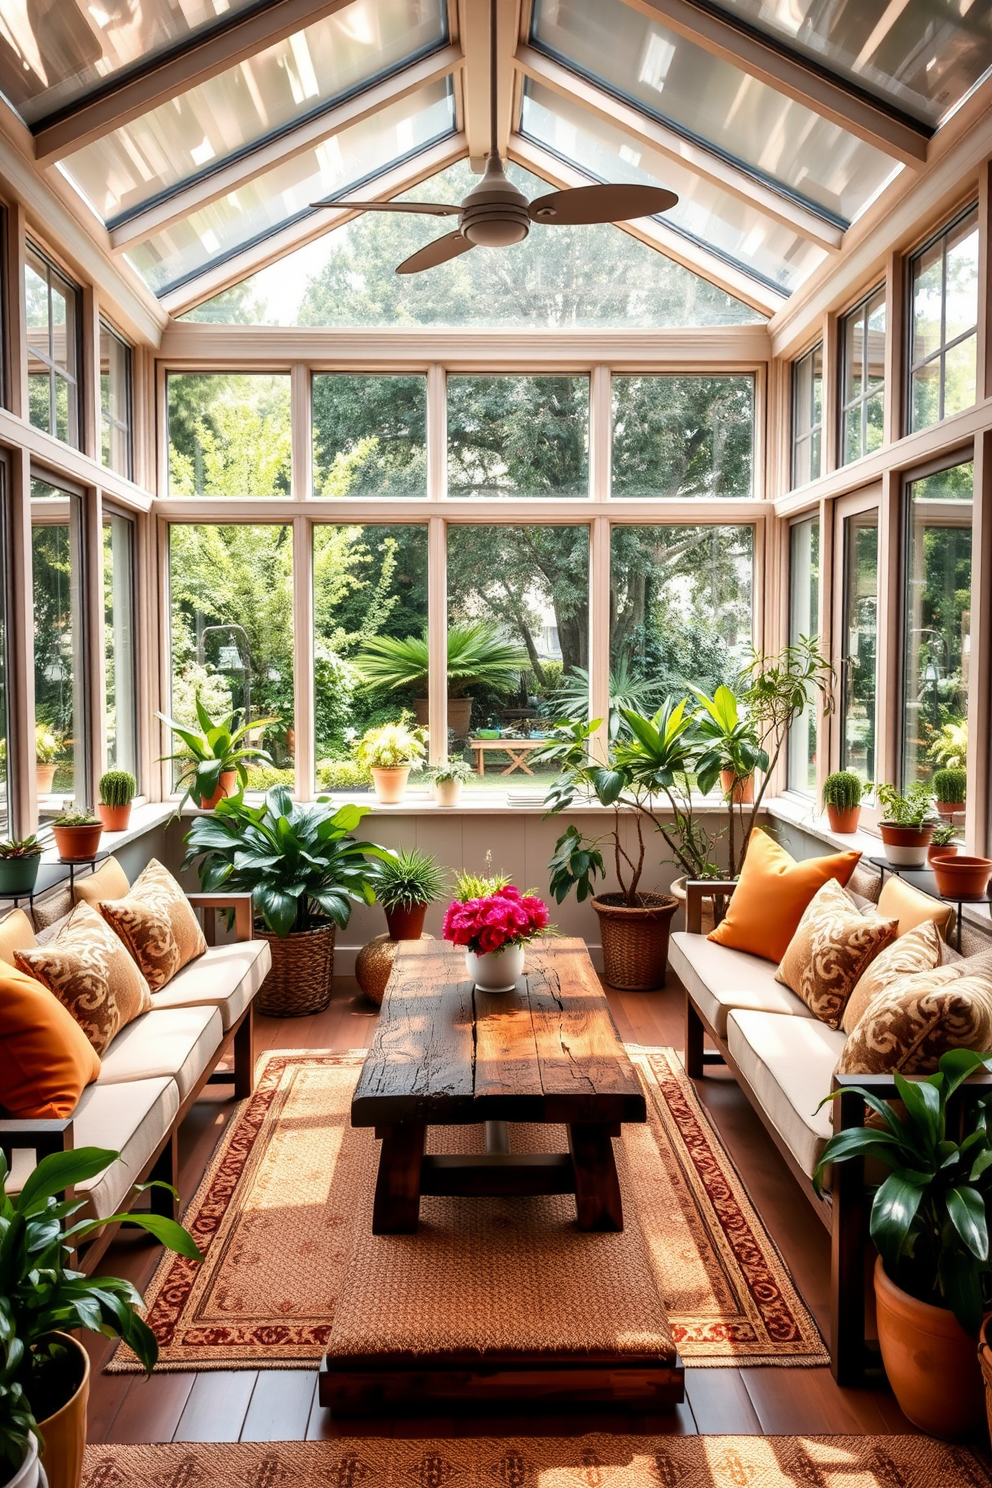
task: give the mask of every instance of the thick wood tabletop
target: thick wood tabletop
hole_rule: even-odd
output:
[[[442,941],[408,942],[396,956],[382,1006],[377,1033],[364,1065],[352,1103],[353,1126],[389,1126],[396,1123],[457,1124],[495,1120],[573,1123],[645,1122],[647,1109],[639,1080],[617,1034],[607,1002],[583,942],[578,939],[548,939],[528,946],[525,975],[515,993],[489,994],[475,991],[466,973],[463,950]]]

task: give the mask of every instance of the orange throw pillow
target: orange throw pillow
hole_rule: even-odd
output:
[[[85,1033],[61,1002],[44,985],[0,960],[0,1105],[8,1116],[23,1119],[59,1119],[71,1116],[85,1087],[100,1075],[101,1061]]]
[[[798,862],[765,832],[755,827],[750,837],[742,871],[724,919],[708,936],[711,941],[781,963],[805,911],[820,887],[830,879],[846,884],[861,856],[860,852],[852,851]]]

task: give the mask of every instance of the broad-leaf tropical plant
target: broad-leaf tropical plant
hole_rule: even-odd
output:
[[[197,804],[211,798],[217,791],[222,773],[235,771],[241,791],[247,784],[247,761],[254,761],[269,765],[273,763],[268,752],[250,742],[250,735],[280,721],[272,717],[237,723],[240,713],[237,709],[214,722],[197,694],[195,701],[196,714],[202,733],[187,728],[161,713],[156,714],[182,742],[183,748],[161,759],[176,762],[181,768],[176,784],[181,793],[180,807],[189,798]]]
[[[910,1080],[895,1072],[893,1079],[903,1109],[863,1088],[854,1088],[881,1120],[881,1127],[860,1127],[840,1131],[828,1141],[813,1177],[819,1189],[827,1166],[856,1158],[877,1159],[890,1174],[873,1193],[869,1230],[890,1280],[914,1298],[952,1311],[964,1330],[976,1336],[992,1301],[989,1224],[992,1207],[992,1145],[989,1128],[992,1092],[978,1096],[964,1108],[968,1113],[963,1132],[948,1111],[950,1099],[972,1073],[992,1064],[992,1056],[955,1049],[941,1056],[938,1071],[922,1080]]]
[[[335,809],[326,795],[309,805],[294,801],[285,786],[270,790],[261,806],[250,806],[239,796],[222,799],[212,815],[195,818],[186,837],[187,851],[183,867],[197,865],[203,891],[251,892],[255,911],[270,932],[280,937],[317,927],[329,920],[342,929],[347,925],[353,903],[375,903],[370,861],[391,856],[385,849],[350,836],[369,809],[348,803]]]
[[[494,692],[506,693],[519,684],[520,673],[528,664],[526,653],[516,644],[505,639],[500,628],[489,621],[476,620],[451,624],[447,636],[447,677],[448,697],[463,697],[471,686],[482,686]],[[357,666],[365,681],[377,690],[388,691],[411,689],[426,693],[429,667],[428,637],[425,631],[421,636],[401,638],[378,636],[369,640],[357,660]]]
[[[86,1201],[60,1198],[61,1193],[97,1176],[120,1157],[114,1150],[85,1147],[47,1155],[33,1170],[16,1196],[6,1193],[7,1162],[0,1153],[0,1349],[6,1349],[7,1368],[0,1371],[0,1390],[20,1384],[29,1410],[39,1421],[66,1402],[58,1397],[66,1365],[64,1344],[50,1335],[82,1328],[124,1339],[149,1374],[158,1358],[158,1341],[138,1311],[144,1306],[142,1296],[128,1279],[88,1276],[70,1267],[73,1252],[90,1235],[107,1224],[125,1222],[140,1226],[169,1248],[194,1261],[202,1258],[190,1233],[172,1219],[151,1213],[125,1212],[94,1220],[75,1219]],[[145,1184],[137,1191],[170,1185],[157,1183]]]

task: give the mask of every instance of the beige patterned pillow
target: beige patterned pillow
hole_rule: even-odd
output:
[[[821,886],[805,911],[775,975],[777,980],[788,986],[802,998],[816,1018],[833,1028],[839,1028],[844,1008],[853,989],[869,964],[896,937],[897,921],[864,915],[849,894],[834,880],[829,880]]]
[[[945,966],[901,978],[876,995],[847,1040],[837,1068],[838,1073],[851,1074],[889,1073],[895,1070],[907,1075],[927,1075],[936,1071],[941,1056],[950,1049],[964,1048],[982,1052],[992,1051],[992,975],[977,973],[966,976],[956,975],[956,966]]]
[[[125,897],[101,901],[98,907],[104,918],[125,944],[153,992],[161,990],[183,966],[206,950],[206,943],[199,923],[180,885],[162,864],[153,859],[148,864]]]
[[[900,977],[931,970],[942,964],[944,944],[936,923],[929,921],[920,924],[901,935],[872,961],[854,988],[845,1007],[841,1021],[841,1027],[845,1033],[851,1033],[873,998]]]
[[[42,946],[14,954],[18,968],[43,983],[64,1005],[81,1026],[98,1054],[103,1054],[119,1030],[153,1005],[147,982],[116,935],[96,911],[83,902],[76,907],[54,940]]]

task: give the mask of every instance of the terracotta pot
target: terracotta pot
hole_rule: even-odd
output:
[[[221,799],[237,794],[238,782],[237,770],[221,771],[217,788],[210,797],[201,798],[201,807],[206,810],[213,810]]]
[[[879,1342],[886,1373],[900,1408],[911,1422],[930,1435],[948,1439],[962,1438],[974,1432],[984,1418],[984,1391],[975,1340],[965,1333],[949,1309],[939,1308],[911,1297],[888,1278],[880,1257],[876,1261],[874,1277]]]
[[[295,728],[291,727],[286,729],[285,740],[287,754],[290,756],[295,756],[295,745],[296,733]]]
[[[652,990],[665,985],[671,919],[678,908],[677,898],[645,891],[640,895],[641,905],[627,906],[621,893],[596,895],[590,901],[599,918],[604,967],[604,978],[609,985],[624,990]]]
[[[927,851],[927,862],[931,865],[939,858],[947,858],[957,856],[958,849],[956,845],[935,845],[932,842]]]
[[[122,832],[127,830],[129,826],[132,808],[131,802],[123,806],[109,806],[101,802],[96,809],[105,830],[109,832]]]
[[[471,727],[471,717],[474,699],[470,697],[448,697],[447,702],[447,727],[453,734],[457,741],[468,737]],[[425,728],[429,723],[427,698],[415,698],[414,705],[416,722]]]
[[[53,825],[53,834],[60,859],[64,862],[89,861],[95,857],[99,850],[103,827],[101,823],[93,825],[65,826]]]
[[[732,804],[752,804],[754,797],[754,778],[753,773],[744,779],[736,777],[733,771],[729,769],[720,771],[720,784],[724,797],[731,796]]]
[[[409,765],[395,768],[384,768],[372,767],[371,771],[377,800],[383,804],[395,804],[402,801],[410,772]]]
[[[959,802],[948,802],[937,800],[936,805],[937,810],[940,815],[949,819],[965,810],[965,804],[963,801]]]
[[[859,826],[861,811],[860,805],[849,807],[840,807],[832,803],[828,803],[826,809],[830,830],[841,835],[851,834],[857,831]]]
[[[984,857],[956,854],[952,857],[940,858],[931,863],[938,891],[944,897],[979,898],[985,894],[992,874],[992,860]]]
[[[17,858],[0,858],[0,897],[20,897],[30,895],[34,889],[37,881],[41,860],[38,856]]]
[[[419,940],[422,935],[428,904],[417,904],[407,908],[386,909],[385,914],[390,937],[395,940]]]
[[[55,1333],[55,1337],[68,1346],[78,1358],[78,1372],[73,1376],[80,1381],[70,1399],[55,1413],[39,1423],[39,1431],[44,1442],[41,1460],[50,1488],[78,1488],[81,1482],[86,1434],[90,1372],[89,1357],[77,1340],[63,1333]]]
[[[904,867],[922,867],[926,864],[927,852],[932,836],[932,827],[921,828],[891,824],[884,821],[878,824],[885,849],[885,856],[893,866]]]
[[[453,780],[435,782],[433,788],[435,799],[439,807],[451,807],[459,805],[463,782],[457,778]]]
[[[38,1439],[32,1434],[29,1438],[23,1461],[14,1476],[7,1481],[6,1488],[47,1488],[47,1480],[41,1467],[38,1454]]]
[[[57,764],[36,764],[36,786],[38,795],[47,795],[51,794],[57,768]]]

